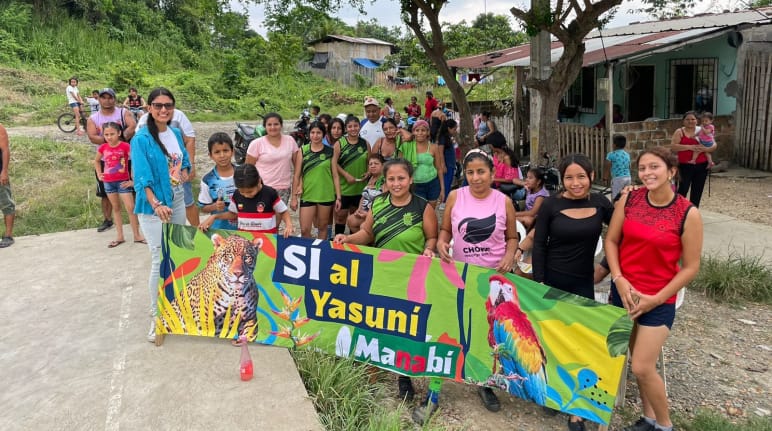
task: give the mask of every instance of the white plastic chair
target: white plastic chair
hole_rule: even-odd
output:
[[[523,262],[523,258],[525,257],[525,253],[522,253],[520,260],[516,263],[521,271],[526,274],[532,274],[532,265],[529,263]],[[519,242],[521,245],[527,236],[527,232],[524,226],[520,221],[516,221],[516,227],[519,237]]]

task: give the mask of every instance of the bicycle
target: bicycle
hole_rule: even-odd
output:
[[[72,133],[76,131],[78,127],[75,121],[75,117],[74,113],[70,111],[62,114],[58,117],[57,121],[57,125],[60,130],[65,133]],[[84,131],[86,130],[87,120],[82,105],[80,104],[78,108],[80,116],[80,122],[82,127]]]

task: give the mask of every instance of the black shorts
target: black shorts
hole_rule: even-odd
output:
[[[97,182],[96,192],[96,196],[100,197],[101,198],[106,198],[107,196],[106,190],[103,182],[99,180],[96,170],[94,171],[95,175],[95,178]],[[103,172],[104,172],[104,161],[100,161],[100,165]]]
[[[670,331],[674,322],[676,308],[674,303],[664,303],[654,308],[648,312],[639,316],[636,321],[639,325],[653,327],[661,326],[665,325]],[[612,282],[609,298],[612,305],[622,308],[623,304],[614,284]]]
[[[309,207],[318,205],[325,206],[333,206],[335,203],[335,201],[325,202],[314,202],[302,201],[301,199],[300,206],[301,207]]]
[[[343,195],[341,199],[341,207],[340,205],[341,210],[347,209],[358,209],[361,198],[361,195],[347,196]]]

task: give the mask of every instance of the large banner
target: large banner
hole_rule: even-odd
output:
[[[505,276],[486,268],[387,250],[347,245],[340,246],[324,241],[227,231],[200,232],[192,227],[165,224],[157,328],[160,333],[195,335],[230,339],[242,335],[255,342],[292,348],[305,346],[356,359],[398,373],[413,376],[437,376],[470,384],[494,386],[524,399],[604,424],[609,422],[624,362],[632,324],[624,310],[599,303],[509,274]]]

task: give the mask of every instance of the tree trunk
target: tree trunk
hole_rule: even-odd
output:
[[[471,110],[466,94],[462,86],[453,78],[448,80],[449,77],[443,76],[459,113],[459,133],[457,141],[459,145],[462,156],[466,154],[469,150],[475,146],[474,135],[474,128]]]
[[[558,114],[560,102],[562,98],[562,93],[545,93],[542,103],[540,114],[542,119],[539,131],[539,142],[541,143],[538,156],[543,162],[543,156],[545,152],[555,158],[563,156],[560,152],[558,137]]]

